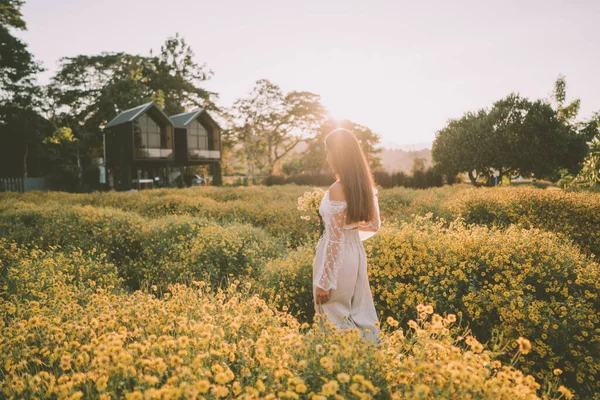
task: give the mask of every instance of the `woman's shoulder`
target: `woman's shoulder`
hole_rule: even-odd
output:
[[[337,181],[329,187],[329,199],[333,201],[344,201],[346,200],[342,182]]]

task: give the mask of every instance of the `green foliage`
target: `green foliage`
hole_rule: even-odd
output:
[[[260,229],[238,224],[223,226],[203,220],[172,216],[149,221],[137,215],[108,208],[99,208],[88,206],[73,206],[69,207],[53,202],[38,206],[30,203],[16,202],[2,202],[0,206],[0,236],[24,245],[36,245],[45,249],[55,245],[65,248],[77,247],[86,251],[106,253],[109,260],[117,266],[120,276],[128,287],[135,290],[150,285],[156,285],[165,291],[168,283],[182,282],[189,283],[193,280],[206,279],[218,284],[231,275],[254,277],[258,276],[269,259],[281,256],[284,248],[281,243],[269,237]]]
[[[377,147],[380,140],[380,136],[367,127],[348,120],[338,121],[327,119],[322,123],[314,137],[307,141],[308,147],[298,158],[302,166],[302,171],[306,173],[319,173],[329,169],[324,146],[325,137],[332,131],[337,128],[344,128],[354,133],[357,138],[371,170],[376,171],[382,167],[380,154],[382,149]]]
[[[600,196],[588,193],[565,192],[561,190],[542,190],[530,188],[485,188],[460,191],[446,200],[444,206],[452,216],[464,218],[466,222],[486,225],[507,227],[513,224],[528,228],[535,228],[560,234],[567,239],[573,240],[584,252],[591,255],[600,256],[600,233],[597,228],[600,224]]]
[[[60,145],[77,141],[77,138],[74,137],[71,128],[64,127],[56,130],[53,135],[45,138],[41,141],[45,144],[53,144]]]
[[[370,263],[370,279],[379,310],[402,320],[414,312],[414,307],[420,303],[432,304],[437,310],[462,314],[463,321],[469,325],[477,338],[485,342],[491,338],[492,332],[501,332],[504,336],[516,339],[520,336],[532,338],[532,355],[521,364],[522,368],[540,379],[551,379],[552,369],[557,368],[564,370],[563,379],[582,394],[594,393],[600,373],[600,343],[592,338],[600,327],[600,265],[590,260],[564,237],[534,229],[523,230],[516,226],[500,229],[465,225],[458,221],[448,226],[425,219],[401,226],[399,230],[386,230],[366,246]]]
[[[488,115],[484,109],[477,112],[468,112],[459,119],[449,121],[447,126],[437,132],[436,137],[433,143],[431,153],[434,163],[439,166],[442,172],[448,176],[454,176],[461,172],[468,172],[471,180],[474,184],[478,174],[488,171],[492,167],[494,150],[488,140],[491,136]],[[477,175],[472,175],[475,170]]]
[[[521,336],[531,339],[532,351],[517,365],[546,384],[559,380],[587,398],[597,390],[599,344],[593,336],[600,329],[599,266],[590,255],[599,235],[592,235],[598,224],[598,196],[528,188],[467,189],[462,185],[425,190],[395,188],[379,192],[383,230],[363,244],[367,253],[369,277],[380,318],[393,317],[404,323],[418,312],[421,303],[434,305],[441,313],[456,313],[480,340],[492,347],[499,336],[512,343]],[[38,294],[47,281],[60,289],[48,291],[58,297],[53,310],[63,310],[62,304],[91,298],[69,291],[62,278],[75,275],[75,282],[97,281],[104,288],[103,273],[117,275],[129,289],[152,289],[159,293],[172,290],[168,284],[181,281],[192,285],[201,278],[218,285],[235,278],[248,282],[256,292],[278,308],[288,310],[305,322],[313,317],[311,276],[315,245],[316,220],[302,220],[295,207],[306,187],[289,186],[268,188],[195,188],[183,190],[159,190],[134,193],[97,193],[86,195],[36,192],[0,195],[0,236],[18,242],[23,251],[6,242],[0,255],[11,264],[8,288],[14,295],[22,284],[33,289],[28,298]],[[293,225],[302,235],[301,245],[285,253],[283,233]],[[479,225],[468,226],[461,220],[434,221],[431,216],[414,218],[429,212],[448,217],[461,216]],[[231,222],[259,216],[262,211],[265,219],[252,222],[265,228],[273,237],[258,228]],[[504,361],[513,361],[510,346],[498,352]],[[54,272],[50,281],[41,275],[47,262]],[[413,370],[407,365],[394,364],[394,374]],[[421,365],[434,365],[435,356],[428,352]],[[552,376],[554,367],[564,371],[559,377]],[[34,271],[21,277],[16,271]],[[27,312],[21,306],[15,312]]]
[[[450,224],[424,217],[395,228],[386,228],[364,243],[369,267],[369,279],[380,318],[393,317],[403,322],[416,313],[418,304],[430,304],[443,313],[457,313],[481,342],[488,342],[496,335],[516,340],[520,335],[532,339],[532,352],[519,366],[543,381],[553,380],[552,369],[561,368],[563,382],[583,395],[589,395],[595,391],[600,372],[600,343],[592,338],[600,327],[600,265],[589,259],[568,240],[549,232],[512,226],[505,229],[469,226],[458,220]],[[314,310],[312,301],[311,268],[314,249],[308,247],[299,249],[287,257],[269,262],[263,279],[258,283],[264,296],[304,320],[312,317]],[[508,362],[511,356],[504,354],[504,360]]]
[[[61,58],[61,65],[50,86],[50,94],[55,108],[67,107],[68,111],[59,118],[73,126],[81,124],[81,131],[97,132],[105,124],[122,111],[154,99],[163,105],[166,112],[170,115],[182,112],[189,107],[216,108],[211,98],[215,94],[201,88],[202,83],[210,78],[210,73],[206,71],[206,66],[198,64],[194,61],[194,53],[184,39],[178,36],[167,39],[159,55],[142,56],[123,53],[102,53],[98,55],[83,55]]]
[[[477,175],[489,176],[493,170],[499,171],[501,179],[504,174],[511,176],[533,176],[538,179],[558,180],[560,168],[565,168],[572,172],[577,170],[587,151],[588,132],[577,127],[572,121],[577,114],[580,102],[576,101],[568,106],[564,106],[565,90],[564,78],[556,83],[556,97],[559,104],[555,111],[548,102],[541,100],[532,101],[514,93],[494,103],[490,110],[480,110],[476,113],[468,112],[461,119],[449,121],[448,125],[437,132],[432,149],[432,159],[447,175],[454,175],[459,172],[468,172],[472,183],[477,186]]]
[[[237,155],[241,160],[247,163],[252,174],[262,172],[268,175],[272,173],[277,163],[285,156],[299,143],[315,135],[325,117],[326,111],[320,102],[320,97],[314,93],[293,91],[286,94],[279,87],[268,80],[262,79],[257,81],[255,86],[248,96],[237,100],[229,111],[230,129],[231,140],[242,145]]]
[[[6,102],[19,103],[21,107],[27,105],[25,100],[30,95],[33,88],[33,78],[41,69],[34,60],[33,56],[29,51],[26,44],[12,34],[11,29],[26,30],[26,22],[22,19],[21,8],[24,2],[17,0],[3,0],[0,4],[0,103]]]
[[[561,75],[556,79],[554,89],[553,98],[557,104],[557,117],[561,120],[568,123],[572,123],[576,117],[579,111],[580,107],[580,100],[576,99],[569,104],[565,104],[566,98],[566,81],[565,77]]]

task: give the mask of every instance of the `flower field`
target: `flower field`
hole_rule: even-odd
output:
[[[367,252],[369,276],[382,326],[382,344],[376,347],[362,340],[357,332],[320,329],[313,312],[311,279],[312,259],[320,230],[317,215],[306,219],[298,209],[298,199],[312,187],[286,186],[225,188],[207,187],[122,193],[67,194],[55,192],[1,193],[0,203],[0,398],[131,399],[229,398],[356,399],[556,399],[563,398],[600,399],[600,263],[600,195],[531,188],[472,189],[462,185],[425,190],[391,189],[378,191],[383,229],[363,243]]]

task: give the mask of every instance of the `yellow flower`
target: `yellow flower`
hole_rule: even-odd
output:
[[[426,398],[430,392],[430,388],[426,385],[422,384],[416,384],[414,388],[414,393],[419,395],[419,398]]]
[[[212,392],[218,397],[225,397],[229,394],[229,390],[227,387],[218,385],[220,386],[213,387]]]
[[[347,383],[350,381],[350,377],[348,374],[344,373],[338,373],[337,376],[336,375],[338,381],[342,383]]]
[[[143,398],[143,396],[141,392],[139,391],[135,391],[130,393],[125,394],[125,398],[128,400],[142,400]]]
[[[558,391],[563,395],[564,395],[567,400],[573,398],[573,395],[570,390],[566,388],[567,387],[561,385],[560,387],[559,385]]]
[[[330,380],[330,381],[326,383],[322,386],[322,390],[321,392],[323,396],[331,396],[337,393],[339,386],[338,382],[335,380]]]
[[[519,343],[519,351],[523,354],[527,354],[530,352],[531,348],[531,344],[529,340],[525,338],[521,337],[520,336],[517,340],[518,345]]]
[[[390,326],[394,327],[398,326],[399,323],[391,316],[387,318],[387,322]]]
[[[554,375],[558,376],[558,375],[562,374],[563,371],[560,369],[557,368],[553,370]]]
[[[307,386],[305,384],[301,383],[297,385],[296,384],[295,390],[296,392],[301,393],[305,393],[307,390]]]
[[[64,354],[61,358],[60,367],[65,371],[67,371],[71,369],[71,364],[72,358],[70,354]]]
[[[242,389],[240,382],[236,381],[235,381],[232,386],[232,390],[235,396],[239,395],[241,393]]]
[[[328,357],[323,357],[320,359],[320,363],[322,367],[329,370],[329,369],[333,367],[333,361]]]
[[[198,381],[195,385],[199,392],[203,394],[208,392],[210,388],[211,385],[209,381],[205,379]]]
[[[96,387],[99,392],[101,392],[105,390],[107,386],[108,380],[109,379],[107,375],[103,375],[96,379]]]

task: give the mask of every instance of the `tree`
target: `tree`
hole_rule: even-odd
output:
[[[185,111],[186,107],[201,107],[213,110],[217,109],[212,100],[216,94],[202,88],[201,84],[211,76],[212,72],[206,71],[206,67],[195,62],[193,51],[178,34],[173,38],[168,38],[157,56],[146,56],[104,52],[98,55],[82,55],[62,58],[60,67],[48,88],[49,98],[48,112],[56,128],[69,128],[78,140],[78,148],[82,153],[76,158],[81,177],[81,170],[89,170],[94,159],[101,155],[101,140],[100,133],[104,125],[121,112],[128,109],[150,101],[155,101],[170,115]]]
[[[52,135],[45,138],[42,143],[47,146],[52,166],[48,175],[54,187],[71,191],[81,184],[81,167],[80,154],[78,144],[79,140],[74,136],[71,129],[65,127],[56,130]]]
[[[243,144],[237,155],[248,164],[248,169],[251,175],[255,174],[254,167],[266,174],[271,174],[279,161],[289,153],[299,143],[315,135],[325,118],[326,112],[325,108],[321,105],[319,96],[313,93],[293,91],[286,94],[276,85],[265,79],[256,82],[256,86],[247,97],[238,99],[229,111],[232,136],[236,143]]]
[[[539,179],[557,180],[561,167],[575,172],[588,151],[587,140],[591,134],[585,129],[579,129],[574,120],[579,105],[578,101],[564,106],[565,92],[564,80],[556,83],[556,96],[559,105],[555,111],[548,101],[540,100],[532,101],[514,93],[494,103],[490,110],[481,110],[476,113],[468,113],[459,120],[451,120],[448,125],[437,133],[432,149],[432,157],[436,165],[447,175],[454,175],[459,172],[468,172],[470,179],[475,186],[478,173],[490,177],[493,170],[498,171],[501,179],[503,175],[516,176],[533,176]]]
[[[562,167],[573,170],[582,159],[586,152],[585,139],[567,119],[562,118],[559,110],[553,110],[548,102],[541,100],[532,101],[516,94],[512,94],[495,103],[488,117],[492,119],[493,133],[491,139],[495,151],[492,156],[493,161],[492,166],[500,172],[500,180],[505,173],[511,176],[534,176],[538,178],[557,179],[558,170]]]
[[[482,109],[476,112],[467,112],[459,119],[449,121],[446,127],[437,132],[432,147],[431,155],[434,162],[446,176],[455,176],[460,172],[467,172],[472,184],[477,186],[477,176],[481,174],[488,174],[494,161],[492,156],[494,147],[490,145],[492,135],[490,121],[486,110]]]
[[[600,112],[594,115],[590,121],[584,124],[584,128],[582,130],[587,137],[591,137],[589,149],[589,152],[583,161],[581,168],[575,177],[570,171],[566,171],[563,175],[563,179],[567,186],[577,185],[593,187],[594,186],[600,186]]]
[[[199,64],[194,61],[194,52],[184,39],[177,32],[175,37],[169,38],[164,43],[158,56],[151,58],[152,69],[149,74],[147,83],[156,96],[162,97],[164,111],[169,115],[180,113],[192,108],[205,108],[209,110],[218,111],[218,109],[212,100],[217,94],[202,88],[203,83],[208,80],[213,74],[212,70],[207,70],[207,63]]]
[[[337,128],[344,128],[354,133],[359,141],[360,145],[372,171],[378,170],[382,166],[380,153],[382,149],[377,147],[380,141],[380,136],[367,127],[348,120],[338,121],[328,119],[322,123],[316,136],[308,141],[309,147],[301,156],[302,164],[302,169],[306,172],[319,173],[329,168],[326,160],[326,156],[324,152],[324,141],[326,136],[332,131]]]
[[[5,104],[10,102],[14,106],[18,104],[20,107],[28,106],[35,89],[34,80],[36,74],[41,71],[41,67],[37,64],[32,55],[27,48],[27,45],[13,35],[10,29],[21,30],[26,30],[26,22],[22,19],[21,8],[23,2],[19,0],[2,0],[0,3],[0,103]]]
[[[193,52],[183,38],[177,37],[167,39],[158,56],[142,56],[123,53],[103,53],[91,56],[83,55],[62,58],[59,70],[52,80],[49,90],[52,102],[50,111],[54,115],[59,115],[58,110],[63,110],[64,123],[73,129],[76,135],[81,131],[98,132],[102,126],[124,110],[152,100],[162,105],[167,114],[173,114],[185,111],[185,107],[204,107],[210,109],[216,109],[211,97],[217,95],[200,87],[201,83],[208,79],[211,73],[206,71],[204,66],[193,61]]]
[[[552,96],[552,100],[556,103],[557,118],[563,122],[569,124],[573,124],[576,117],[580,109],[580,99],[574,99],[570,104],[565,104],[566,100],[566,78],[562,75],[560,75],[555,82],[554,89]]]
[[[13,35],[14,30],[26,31],[26,24],[22,17],[21,11],[22,1],[14,0],[1,0],[0,5],[0,141],[2,145],[0,152],[0,175],[15,176],[26,176],[30,173],[35,174],[44,169],[45,158],[41,144],[41,139],[49,132],[46,120],[40,116],[37,110],[40,104],[40,89],[35,83],[36,74],[42,70],[28,49],[27,45]],[[32,163],[31,155],[35,156]]]
[[[0,176],[43,176],[49,165],[49,160],[46,150],[42,144],[43,139],[53,132],[52,124],[35,110],[28,108],[22,108],[8,104],[1,108],[4,122],[0,124],[0,161]]]

